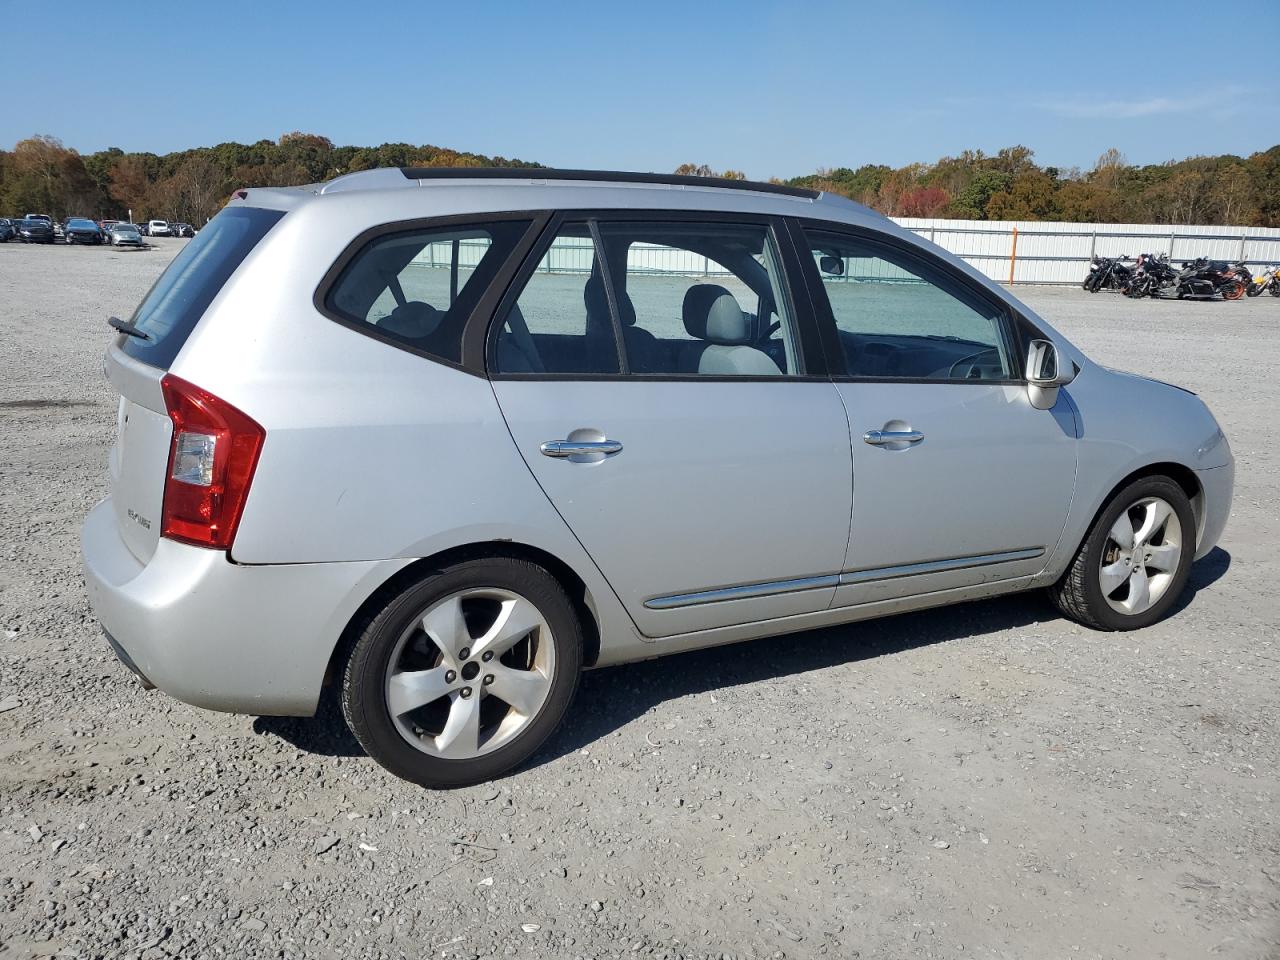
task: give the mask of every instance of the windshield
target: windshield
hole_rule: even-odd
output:
[[[137,229],[134,225],[118,224],[112,226],[111,229],[115,232],[137,233]]]
[[[86,219],[72,218],[69,222],[69,226],[76,228],[96,228],[96,224]]]
[[[132,323],[150,339],[128,337],[122,345],[125,352],[151,365],[168,368],[200,318],[231,275],[262,238],[285,214],[281,211],[236,206],[223,210],[185,246],[157,281],[133,315]]]

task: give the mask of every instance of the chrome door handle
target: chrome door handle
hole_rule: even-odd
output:
[[[619,453],[623,448],[622,442],[614,440],[590,441],[579,441],[563,440],[543,442],[540,447],[541,453],[545,456],[556,458],[566,458],[582,455],[598,455],[609,456]]]
[[[897,431],[871,430],[865,433],[863,437],[864,442],[873,445],[884,445],[894,443],[917,443],[924,439],[924,434],[918,430]]]

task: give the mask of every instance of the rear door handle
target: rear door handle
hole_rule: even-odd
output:
[[[616,440],[586,441],[560,440],[543,442],[540,447],[541,453],[545,456],[556,458],[570,458],[576,456],[612,456],[622,451],[623,447],[622,443]]]
[[[864,434],[863,439],[867,444],[876,445],[885,445],[895,443],[907,443],[912,444],[917,443],[924,439],[924,434],[918,430],[899,431],[871,430]]]

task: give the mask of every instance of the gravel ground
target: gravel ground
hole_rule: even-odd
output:
[[[1168,622],[1125,636],[1089,632],[1055,616],[1039,596],[1009,598],[589,673],[566,726],[529,767],[494,785],[434,794],[393,779],[361,754],[334,716],[290,721],[205,713],[140,688],[112,658],[89,613],[78,569],[78,524],[104,490],[115,398],[100,372],[107,314],[126,316],[182,241],[160,241],[152,252],[0,246],[0,953],[0,957],[976,957],[1280,957],[1277,733],[1280,423],[1272,374],[1280,363],[1280,301],[1138,303],[1065,289],[1018,290],[1099,361],[1186,385],[1205,395],[1232,439],[1239,466],[1235,513],[1220,549],[1195,566],[1187,602]]]

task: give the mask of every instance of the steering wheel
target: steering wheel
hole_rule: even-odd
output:
[[[1000,358],[998,350],[994,348],[989,348],[959,359],[949,367],[949,379],[985,379],[982,367],[1000,367]]]

